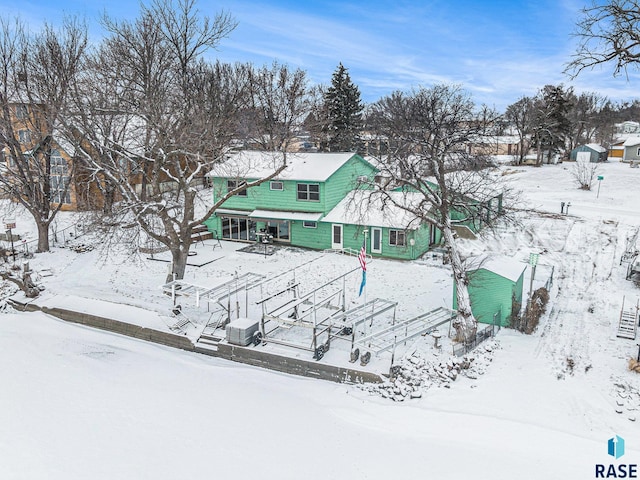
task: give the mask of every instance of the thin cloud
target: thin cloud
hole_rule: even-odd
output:
[[[498,2],[485,2],[480,6],[473,0],[388,1],[318,0],[294,3],[289,0],[199,0],[197,6],[201,13],[211,16],[223,9],[238,19],[239,26],[211,55],[225,62],[249,62],[260,65],[277,61],[306,70],[312,83],[328,84],[339,61],[349,69],[352,80],[359,86],[365,102],[372,102],[395,91],[442,83],[460,84],[473,95],[475,100],[502,109],[524,95],[533,95],[545,85],[562,83],[579,91],[595,91],[615,99],[634,98],[637,75],[630,75],[631,84],[624,78],[613,78],[611,69],[583,73],[573,81],[562,72],[575,51],[576,39],[570,35],[584,5],[582,0],[554,0]],[[31,0],[17,4],[0,0],[0,14],[20,15],[34,29],[39,28],[45,18],[54,24],[61,20],[62,12],[86,14],[92,25],[97,25],[97,16],[104,10],[115,18],[134,19],[138,12],[137,6],[125,0],[97,0],[88,4],[75,0],[61,0],[54,6],[41,0]],[[96,27],[91,38],[102,32]]]

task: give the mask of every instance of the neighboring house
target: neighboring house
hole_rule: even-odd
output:
[[[616,158],[622,160],[624,153],[624,143],[627,139],[617,139],[610,144],[608,151],[608,158]]]
[[[629,137],[623,144],[624,149],[623,156],[621,161],[626,162],[640,162],[640,136],[635,136],[633,137]]]
[[[640,134],[640,123],[633,121],[626,121],[624,122],[618,123],[614,125],[615,132],[620,135],[629,134]]]
[[[357,187],[359,180],[372,179],[376,172],[375,168],[360,156],[353,153],[287,153],[287,167],[278,177],[235,195],[227,200],[206,223],[209,230],[217,232],[220,238],[241,241],[257,241],[260,232],[268,233],[274,241],[298,246],[314,248],[339,248],[343,234],[337,226],[333,232],[319,221],[328,213],[352,190]],[[246,182],[263,178],[273,172],[282,161],[282,153],[243,151],[230,156],[207,175],[212,179],[214,203],[227,192]]]
[[[477,138],[467,144],[468,153],[475,154],[490,155],[494,155],[498,156],[507,155],[515,156],[520,154],[520,138],[515,135],[490,135]],[[528,144],[528,140],[524,143]]]
[[[483,256],[472,259],[468,264],[466,270],[468,278],[468,289],[472,313],[478,322],[503,326],[510,326],[513,320],[520,312],[523,301],[523,293],[524,273],[527,265],[507,257],[491,256]],[[453,290],[453,309],[457,311],[456,286],[454,281]]]
[[[119,197],[115,188],[100,188],[105,186],[104,176],[96,175],[79,160],[81,154],[72,143],[66,140],[60,132],[54,131],[52,136],[40,131],[46,123],[44,120],[45,106],[20,103],[9,104],[10,112],[10,119],[23,153],[34,161],[43,162],[48,151],[51,159],[51,176],[50,185],[52,206],[62,205],[60,210],[92,210],[104,208],[105,202],[104,191],[111,191],[109,202],[117,201]],[[117,146],[110,149],[113,153],[120,148],[126,150],[131,161],[118,160],[121,168],[138,194],[142,194],[145,183],[149,194],[152,188],[144,181],[142,171],[146,163],[139,159],[144,158],[146,125],[145,121],[141,117],[125,115],[109,117],[108,122],[111,128],[109,137],[100,139],[106,145]],[[160,175],[160,188],[163,192],[175,189],[175,181],[171,176],[171,172],[162,171]],[[3,152],[6,166],[4,175],[11,175],[11,169],[16,167],[6,149]],[[89,155],[99,155],[83,137],[75,139]],[[204,176],[194,178],[194,184],[204,184]],[[180,161],[185,167],[189,160],[185,158]],[[65,185],[70,186],[65,193]]]
[[[571,151],[570,156],[570,160],[575,161],[583,161],[593,163],[605,162],[608,158],[608,153],[607,149],[600,145],[596,144],[586,144],[578,146]]]
[[[44,158],[48,153],[50,160],[50,202],[52,207],[60,206],[61,210],[80,210],[92,208],[92,203],[101,196],[96,186],[80,181],[82,175],[75,176],[71,174],[74,169],[74,149],[59,137],[48,135],[44,132],[38,131],[45,123],[43,116],[44,105],[33,105],[17,102],[8,105],[10,112],[10,120],[23,154],[31,162],[43,162],[39,170],[44,169]],[[3,151],[4,163],[3,175],[10,178],[17,165],[5,146]],[[80,168],[75,168],[77,174]]]

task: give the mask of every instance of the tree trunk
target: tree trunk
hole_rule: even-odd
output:
[[[38,253],[47,252],[49,251],[49,223],[42,222],[36,219],[36,224],[38,232],[38,244],[36,252]]]
[[[450,257],[456,289],[457,313],[453,325],[456,330],[456,340],[468,343],[474,339],[477,329],[477,322],[471,310],[470,300],[467,287],[466,273],[463,266],[459,251],[454,238],[450,219],[446,219],[444,228],[441,230],[446,244],[449,248]]]
[[[190,247],[191,241],[187,244],[181,244],[180,247],[171,250],[172,256],[172,268],[168,275],[165,283],[169,283],[175,279],[180,280],[184,278],[185,271],[187,266],[188,254]]]

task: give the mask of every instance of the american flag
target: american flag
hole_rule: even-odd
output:
[[[360,264],[362,268],[362,279],[359,291],[359,297],[363,291],[366,284],[366,239],[365,239],[359,253],[358,258]]]
[[[363,241],[363,243],[359,253],[358,258],[360,264],[364,272],[365,271],[366,273],[366,241]]]

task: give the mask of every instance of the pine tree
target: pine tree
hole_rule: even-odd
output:
[[[352,81],[346,68],[340,63],[333,75],[331,85],[327,90],[324,97],[324,112],[326,116],[325,133],[325,144],[321,146],[321,150],[336,151],[357,151],[359,144],[359,139],[362,126],[362,112],[364,107],[361,101],[360,92],[358,88]]]
[[[536,146],[537,154],[536,166],[542,165],[543,153],[545,151],[548,164],[553,153],[561,152],[566,149],[565,141],[570,129],[570,122],[568,116],[571,106],[570,97],[572,89],[565,91],[563,85],[556,86],[546,85],[535,99],[534,108],[534,122],[532,143]]]

